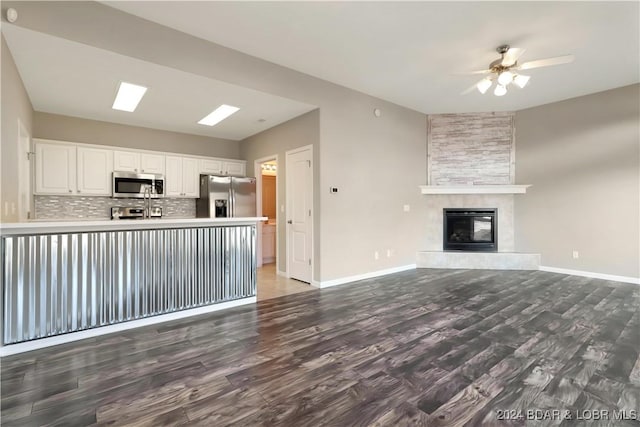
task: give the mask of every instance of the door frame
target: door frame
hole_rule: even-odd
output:
[[[26,126],[22,120],[18,118],[17,123],[18,131],[17,136],[18,140],[17,142],[18,154],[17,158],[18,164],[18,179],[19,183],[18,188],[17,207],[18,221],[25,221],[32,218],[34,213],[34,201],[33,197],[34,179],[33,154],[34,156],[32,138]],[[23,206],[21,190],[27,190],[27,204]],[[29,177],[28,188],[23,188],[23,177],[26,173]],[[24,170],[25,164],[23,156],[26,150],[28,165],[26,170]],[[23,145],[23,140],[26,136],[26,146]]]
[[[285,152],[285,173],[286,195],[285,199],[286,207],[286,213],[291,212],[291,197],[290,199],[291,191],[290,169],[286,164],[288,155],[305,151],[309,151],[310,163],[310,169],[311,177],[309,190],[311,194],[311,204],[310,208],[312,213],[311,218],[311,234],[310,232],[311,246],[310,256],[311,264],[311,276],[309,285],[313,285],[315,283],[314,274],[315,269],[314,254],[314,226],[316,211],[315,213],[314,200],[314,166],[313,145],[306,145]],[[285,235],[286,243],[286,277],[291,279],[289,266],[290,250],[289,240],[290,234],[290,227],[285,223],[286,230]]]
[[[280,168],[279,157],[278,154],[271,155],[254,160],[254,173],[256,180],[256,213],[258,217],[263,217],[262,206],[262,173],[261,164],[270,161],[275,161],[278,169]],[[259,221],[257,224],[257,243],[256,247],[257,267],[262,267],[262,230],[263,222]],[[279,220],[276,220],[276,273],[280,274],[281,257],[279,255],[280,240],[279,237]],[[280,204],[279,185],[280,174],[279,170],[276,170],[276,217],[279,218],[282,213],[279,208]]]

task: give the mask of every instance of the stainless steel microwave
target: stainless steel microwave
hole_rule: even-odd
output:
[[[145,174],[126,172],[113,172],[113,197],[130,198],[145,198],[145,191],[150,191],[150,198],[159,198],[164,197],[164,176],[159,174]]]

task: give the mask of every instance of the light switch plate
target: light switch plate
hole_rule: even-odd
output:
[[[404,212],[409,212],[410,210],[410,205],[406,204],[403,207]]]

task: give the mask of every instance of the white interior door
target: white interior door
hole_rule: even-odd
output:
[[[18,210],[19,220],[22,221],[32,218],[32,169],[30,157],[31,150],[31,138],[26,128],[22,122],[18,120],[18,143],[19,151],[18,160],[19,185],[18,204]]]
[[[289,277],[309,283],[312,279],[312,202],[313,198],[312,163],[312,152],[310,146],[305,148],[291,151],[286,153],[287,211],[287,269]]]

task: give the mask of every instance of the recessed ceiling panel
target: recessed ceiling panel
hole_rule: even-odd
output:
[[[3,23],[2,29],[35,110],[50,113],[220,138],[240,140],[312,110],[314,106],[158,65],[93,47]],[[148,87],[147,91],[134,112],[117,111],[111,108],[119,85],[122,81]],[[241,108],[236,113],[214,126],[207,126],[196,123],[222,104],[228,104]]]

